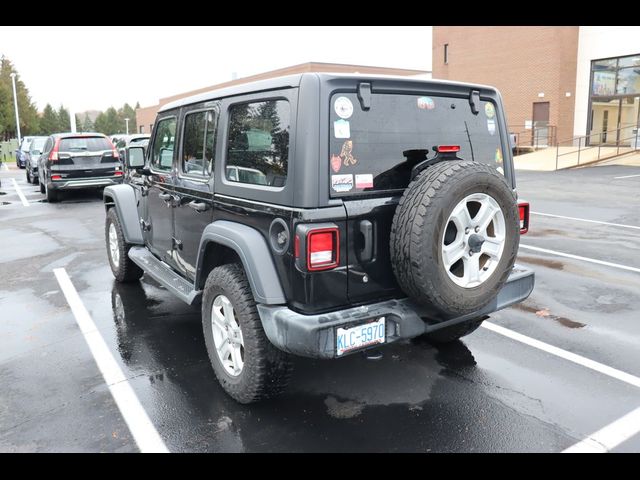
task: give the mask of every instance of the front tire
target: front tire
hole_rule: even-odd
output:
[[[117,213],[114,208],[110,208],[107,213],[105,225],[105,237],[109,261],[113,275],[118,282],[131,282],[139,280],[145,272],[129,258],[128,251],[133,245],[126,243],[123,232]]]
[[[220,384],[227,393],[238,402],[245,404],[256,402],[277,396],[287,387],[293,368],[289,355],[273,346],[265,335],[252,292],[243,268],[238,264],[226,264],[213,269],[208,276],[203,293],[202,310],[203,329],[207,351],[215,374]]]

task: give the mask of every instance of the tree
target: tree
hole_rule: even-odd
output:
[[[59,124],[58,113],[53,109],[51,105],[47,103],[44,109],[42,116],[40,120],[40,134],[48,135],[59,132]]]
[[[119,117],[118,113],[114,107],[110,107],[105,112],[101,112],[96,118],[94,126],[95,131],[108,135],[112,135],[116,133],[122,133],[124,130],[124,123]]]
[[[12,83],[11,74],[16,72],[16,90],[20,122],[21,134],[26,135],[33,134],[39,132],[39,120],[36,108],[32,101],[27,88],[10,60],[3,56],[0,59],[0,136],[7,138],[17,136],[17,131],[15,120]]]
[[[63,105],[61,105],[58,112],[58,127],[60,132],[69,132],[71,129],[70,121],[70,117],[69,110],[65,109]]]
[[[94,126],[89,117],[89,115],[85,113],[84,122],[83,120],[82,127],[82,131],[86,132],[90,132],[94,130]]]

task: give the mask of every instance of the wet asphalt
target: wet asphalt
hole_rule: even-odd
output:
[[[143,278],[140,284],[116,285],[108,266],[104,241],[104,210],[97,192],[73,192],[60,204],[46,204],[37,187],[26,184],[23,170],[0,170],[0,229],[0,452],[80,451],[135,452],[139,450],[95,363],[53,273],[53,268],[65,268],[87,309],[152,422],[172,452],[521,452],[560,452],[640,406],[640,389],[483,328],[453,345],[437,348],[419,339],[387,346],[382,359],[374,362],[358,354],[331,362],[296,358],[294,378],[285,396],[252,407],[239,405],[225,395],[216,382],[205,351],[199,311],[180,302],[151,279]],[[517,262],[536,269],[536,288],[526,303],[493,314],[490,322],[640,377],[640,273],[522,249]],[[531,201],[532,211],[640,226],[640,176],[617,180],[617,176],[640,174],[638,167],[609,166],[551,173],[518,172],[519,195]],[[520,243],[640,268],[640,230],[532,215],[531,230]],[[640,451],[639,434],[617,446],[613,451]],[[30,206],[23,206],[10,179],[15,177]]]

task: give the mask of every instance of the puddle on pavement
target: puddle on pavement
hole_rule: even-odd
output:
[[[6,192],[0,191],[0,195],[6,195]]]
[[[533,313],[538,317],[555,321],[560,324],[568,328],[574,329],[586,327],[586,324],[579,322],[563,317],[551,314],[547,308],[539,308],[527,305],[521,303],[513,305],[513,308],[529,313]]]
[[[519,255],[517,260],[523,262],[541,266],[557,270],[564,270],[565,265],[561,262],[552,260],[542,259],[535,257]]]
[[[0,201],[0,206],[9,205],[12,203],[10,202],[2,201],[1,203]]]

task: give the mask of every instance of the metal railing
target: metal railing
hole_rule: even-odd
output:
[[[632,152],[640,149],[640,145],[639,141],[640,137],[639,128],[637,124],[627,124],[611,130],[572,138],[567,140],[557,142],[556,149],[555,170],[559,170],[559,162],[561,157],[566,157],[572,155],[576,157],[575,162],[564,165],[560,168],[568,168],[581,165],[581,159],[583,164],[595,162],[620,155]],[[631,135],[623,137],[620,135],[625,131],[631,131]],[[566,145],[571,150],[560,152],[564,150],[563,145]],[[611,143],[607,143],[611,137],[614,139]]]
[[[557,128],[555,125],[535,126],[528,128],[524,125],[509,125],[509,133],[515,137],[515,139],[512,146],[515,150],[516,155],[526,152],[529,152],[544,148],[556,145]]]

